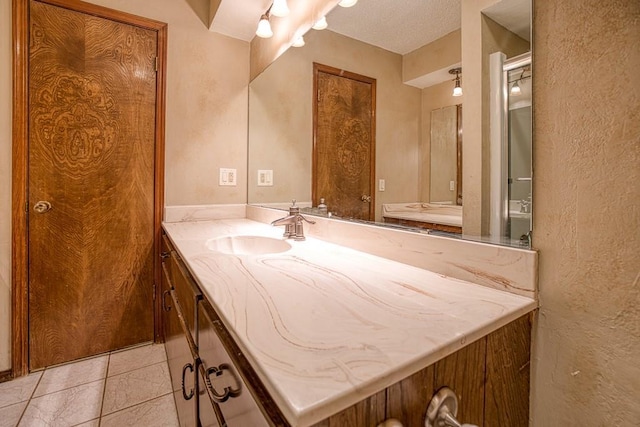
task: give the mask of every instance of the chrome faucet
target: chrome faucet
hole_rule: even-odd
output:
[[[283,236],[285,238],[291,238],[298,241],[303,241],[305,238],[303,228],[303,220],[311,224],[315,224],[315,222],[307,219],[300,214],[299,208],[296,204],[296,200],[294,198],[292,205],[289,209],[289,215],[285,217],[275,220],[270,224],[274,226],[285,225],[285,230]]]

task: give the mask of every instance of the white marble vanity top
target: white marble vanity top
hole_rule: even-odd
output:
[[[189,269],[292,426],[308,426],[342,410],[433,363],[534,309],[537,303],[532,299],[450,278],[428,271],[311,238],[301,242],[290,241],[291,249],[281,253],[265,255],[227,255],[207,249],[207,241],[215,237],[234,235],[255,235],[281,238],[284,229],[245,219],[166,223],[164,227]]]

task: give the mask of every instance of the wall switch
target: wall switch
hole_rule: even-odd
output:
[[[230,168],[220,168],[219,173],[219,186],[237,186],[237,170]]]
[[[449,187],[450,191],[455,191],[455,181],[451,180],[450,182],[450,186]]]
[[[379,190],[380,192],[384,192],[385,190],[385,179],[379,179]]]
[[[258,170],[258,174],[257,183],[258,186],[273,186],[273,170]]]

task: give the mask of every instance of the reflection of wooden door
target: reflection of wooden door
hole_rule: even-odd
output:
[[[312,197],[314,206],[318,205],[320,198],[324,198],[329,210],[340,217],[373,220],[375,213],[374,205],[375,153],[375,104],[376,80],[371,78],[314,63],[314,127],[313,180]]]
[[[29,266],[29,368],[34,369],[108,351],[153,339],[154,191],[156,96],[156,78],[157,32],[32,0],[30,7],[29,92],[28,262]]]

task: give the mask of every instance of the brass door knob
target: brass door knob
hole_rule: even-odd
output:
[[[370,203],[371,201],[371,196],[369,195],[362,195],[361,200],[364,202]]]
[[[52,209],[52,206],[50,202],[46,201],[38,201],[34,206],[33,208],[35,212],[42,214],[47,212]]]

